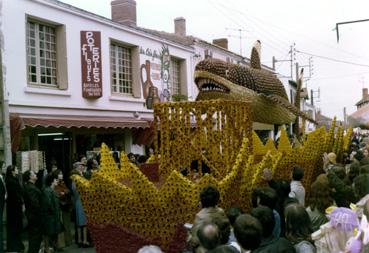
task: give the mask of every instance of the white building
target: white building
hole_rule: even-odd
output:
[[[184,18],[175,19],[175,33],[158,32],[136,26],[136,4],[134,0],[112,0],[112,19],[108,19],[55,0],[14,0],[2,2],[3,63],[6,70],[4,83],[11,121],[12,143],[12,151],[33,150],[45,151],[48,162],[54,158],[62,169],[69,169],[77,155],[85,155],[87,151],[96,149],[105,141],[113,150],[145,154],[145,147],[154,130],[149,128],[153,117],[152,105],[156,102],[183,99],[194,100],[198,93],[193,77],[195,66],[200,60],[210,57],[245,65],[249,64],[249,59],[229,51],[226,38],[214,40],[213,44],[191,36],[186,36],[186,24]],[[267,126],[268,130],[272,130],[273,126]],[[270,67],[262,66],[271,71]]]
[[[168,95],[180,93],[193,98],[192,77],[192,59],[194,49],[190,46],[164,39],[131,26],[119,23],[54,0],[14,0],[2,2],[2,32],[4,36],[3,64],[6,69],[5,85],[11,119],[12,141],[12,151],[33,149],[46,151],[47,160],[56,159],[61,169],[69,169],[75,154],[82,154],[100,146],[101,142],[107,143],[112,149],[123,150],[127,152],[144,153],[144,145],[134,145],[135,140],[143,141],[152,119],[151,104],[159,99],[166,100]],[[119,8],[135,8],[135,2],[125,1],[126,6],[118,5],[115,0],[112,6],[117,12],[113,12],[113,18],[119,18]]]

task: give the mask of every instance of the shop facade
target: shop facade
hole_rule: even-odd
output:
[[[136,26],[136,4],[134,0],[112,0],[112,19],[99,16],[55,0],[13,0],[4,2],[2,8],[3,60],[5,93],[9,108],[13,162],[18,151],[43,150],[48,164],[54,159],[62,169],[69,169],[74,161],[89,151],[98,150],[102,142],[107,143],[112,150],[130,152],[144,155],[151,143],[152,135],[153,105],[159,102],[183,100],[195,100],[198,90],[193,80],[193,75],[196,64],[204,58],[216,58],[237,64],[246,65],[250,63],[249,59],[229,51],[227,39],[217,39],[210,43],[194,37],[186,35],[186,22],[184,18],[174,19],[175,33],[160,32]],[[264,69],[271,70],[266,65]]]
[[[44,150],[47,164],[54,160],[64,170],[70,169],[73,162],[88,151],[98,150],[102,142],[108,144],[112,151],[122,151],[143,154],[150,144],[149,133],[153,116],[153,104],[162,101],[169,101],[171,96],[177,94],[193,97],[192,76],[192,65],[193,48],[189,46],[158,37],[131,26],[124,25],[57,1],[14,0],[4,2],[2,10],[4,46],[3,64],[6,69],[5,86],[10,113],[13,161],[18,151]]]

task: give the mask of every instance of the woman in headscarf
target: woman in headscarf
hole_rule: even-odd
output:
[[[23,230],[23,222],[22,204],[23,206],[22,188],[20,182],[18,178],[18,168],[13,165],[9,165],[7,168],[5,181],[7,190],[7,203],[6,207],[7,213],[6,212],[7,219],[6,223],[7,227],[7,252],[19,252],[25,249],[21,239],[21,234]]]

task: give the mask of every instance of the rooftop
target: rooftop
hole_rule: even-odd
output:
[[[348,116],[348,120],[351,126],[354,127],[359,127],[369,129],[369,104],[367,105],[365,105],[357,110],[357,111]]]
[[[365,97],[367,98],[363,98],[356,103],[355,106],[361,106],[361,105],[369,102],[369,97]]]
[[[112,24],[117,28],[127,31],[134,32],[134,31],[144,33],[142,34],[153,36],[158,40],[163,40],[167,41],[189,48],[193,48],[194,42],[205,44],[218,49],[234,56],[235,57],[239,58],[247,64],[251,61],[249,58],[228,50],[217,45],[211,43],[199,38],[192,36],[181,36],[176,34],[163,31],[159,31],[133,25],[128,25],[113,21],[113,20],[97,14],[89,12],[85,10],[63,2],[56,0],[44,0],[36,2],[42,2],[46,4],[58,6],[67,9],[72,12],[82,15],[85,17],[97,20],[101,22]],[[262,65],[263,69],[270,71],[275,73],[273,69],[266,65]]]

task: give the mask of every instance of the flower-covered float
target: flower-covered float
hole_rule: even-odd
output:
[[[184,248],[186,233],[182,224],[192,221],[199,208],[199,193],[208,183],[217,186],[221,194],[220,207],[227,208],[236,205],[248,211],[250,207],[250,197],[252,189],[263,184],[262,172],[265,167],[271,168],[275,178],[289,178],[291,169],[295,165],[300,165],[305,169],[304,184],[307,189],[314,179],[321,171],[323,153],[333,151],[340,155],[348,145],[351,131],[345,135],[342,126],[336,127],[334,120],[329,132],[321,128],[305,136],[304,143],[292,149],[284,128],[277,147],[271,139],[264,145],[255,132],[252,132],[248,112],[248,104],[240,102],[202,101],[203,102],[158,104],[155,108],[157,134],[155,140],[157,151],[156,156],[159,163],[159,181],[150,181],[136,166],[129,162],[125,154],[121,154],[121,168],[118,169],[105,144],[101,148],[101,169],[93,174],[91,180],[75,177],[88,220],[88,225],[92,235],[97,252],[127,252],[136,252],[142,245],[153,244],[159,245],[165,252],[179,252]],[[190,169],[186,177],[179,172],[188,169],[192,160],[198,160],[207,164],[211,170],[211,174],[206,174],[195,180]],[[191,114],[197,117],[195,124],[191,123]],[[217,115],[215,120],[207,115]]]
[[[294,120],[297,114],[309,120],[308,117],[288,103],[282,84],[270,73],[260,69],[260,61],[258,54],[254,52],[251,62],[251,68],[234,65],[216,60],[205,60],[196,67],[195,80],[200,90],[198,102],[160,103],[154,106],[155,157],[151,159],[159,164],[158,180],[152,181],[136,166],[129,162],[126,155],[122,152],[119,170],[109,152],[109,148],[103,144],[101,148],[101,169],[93,174],[90,181],[74,175],[88,220],[88,224],[97,253],[135,252],[144,245],[151,244],[159,245],[165,252],[179,253],[185,246],[186,232],[183,225],[188,222],[192,222],[199,208],[199,192],[209,184],[216,186],[221,192],[220,206],[225,209],[236,205],[247,211],[250,207],[250,197],[252,189],[263,184],[262,173],[265,167],[270,168],[275,178],[290,178],[291,167],[298,164],[305,169],[303,184],[307,188],[321,171],[323,153],[333,151],[340,157],[349,143],[351,129],[345,136],[343,126],[337,126],[334,120],[328,133],[323,127],[305,136],[303,143],[292,148],[286,131],[282,128],[278,146],[270,139],[264,145],[252,128],[252,121],[276,124],[286,124]],[[203,162],[210,168],[210,174],[194,176],[195,171],[190,169],[192,161],[197,161],[200,167]]]

